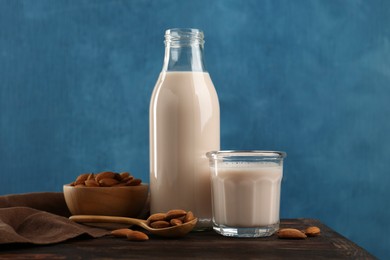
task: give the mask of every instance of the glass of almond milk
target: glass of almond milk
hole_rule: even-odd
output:
[[[211,180],[213,224],[213,229],[218,233],[225,236],[240,237],[261,237],[270,236],[276,232],[279,228],[279,214],[280,204],[281,182],[283,174],[283,160],[287,153],[274,151],[213,151],[206,154],[208,155],[211,174]]]

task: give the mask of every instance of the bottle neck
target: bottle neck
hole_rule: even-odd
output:
[[[166,31],[165,38],[165,52],[164,63],[162,71],[168,72],[169,71],[188,71],[205,72],[206,70],[204,65],[203,54],[203,46],[204,42],[203,37],[203,32],[199,30],[195,29],[171,29]]]

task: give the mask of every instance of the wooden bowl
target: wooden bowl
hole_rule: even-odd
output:
[[[134,218],[138,216],[144,208],[148,195],[148,185],[143,183],[137,186],[109,187],[75,187],[68,184],[63,186],[63,190],[66,203],[70,211],[74,215],[100,215],[115,216],[132,217]]]

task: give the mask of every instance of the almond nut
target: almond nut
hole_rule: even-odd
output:
[[[90,187],[99,187],[99,185],[94,179],[90,179],[85,181],[85,186]]]
[[[166,220],[174,219],[175,218],[179,218],[185,216],[186,216],[187,212],[184,210],[179,209],[176,209],[168,211],[166,216]]]
[[[183,222],[179,219],[173,218],[175,219],[171,219],[170,222],[170,224],[173,226],[178,226],[183,224]]]
[[[116,184],[118,184],[118,181],[116,179],[108,178],[104,178],[99,180],[99,185],[105,187],[110,187]]]
[[[130,173],[128,172],[123,172],[119,174],[122,180],[125,178],[130,176]]]
[[[126,185],[129,186],[137,186],[141,184],[142,182],[142,180],[140,179],[132,179],[128,181]]]
[[[122,179],[119,173],[115,173],[113,178],[117,180],[119,181],[117,182],[121,182]]]
[[[111,179],[115,177],[115,173],[114,172],[106,171],[107,172],[102,172],[98,174],[97,174],[95,178],[97,182],[100,182],[101,179],[110,178],[111,178]]]
[[[125,177],[120,181],[125,183],[129,182],[135,178],[132,176],[128,176],[126,177]]]
[[[89,173],[87,180],[95,180],[95,176],[92,172],[90,175]]]
[[[191,211],[188,211],[186,215],[184,216],[183,223],[186,223],[193,220],[194,218],[195,220],[195,217]]]
[[[165,220],[166,216],[166,213],[157,213],[150,215],[148,219],[147,218],[148,223],[151,223],[157,221]]]
[[[303,239],[307,237],[304,233],[297,229],[289,228],[282,228],[284,229],[280,229],[277,233],[277,236],[280,238],[297,239]]]
[[[127,234],[127,239],[133,241],[144,241],[149,240],[149,238],[145,233],[138,231],[132,231]]]
[[[155,228],[165,228],[170,226],[170,223],[166,221],[159,220],[159,221],[152,222],[150,223],[150,227]]]
[[[306,228],[304,232],[307,236],[312,237],[314,237],[320,235],[320,229],[318,227],[314,226],[309,226],[311,227]]]
[[[111,231],[111,235],[115,236],[116,237],[127,237],[127,235],[135,231],[130,230],[132,229],[122,228],[124,229],[118,229]]]
[[[77,177],[75,183],[74,181],[74,186],[81,184],[85,184],[84,183],[87,179],[90,174],[91,173],[86,173],[82,174]]]

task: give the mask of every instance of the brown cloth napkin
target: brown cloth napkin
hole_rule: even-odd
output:
[[[107,230],[82,225],[75,223],[67,218],[70,214],[68,210],[62,193],[50,192],[45,192],[41,193],[36,193],[13,195],[0,196],[0,244],[20,243],[45,244],[49,244],[61,242],[73,238],[84,235],[94,238],[100,237],[109,234]]]

